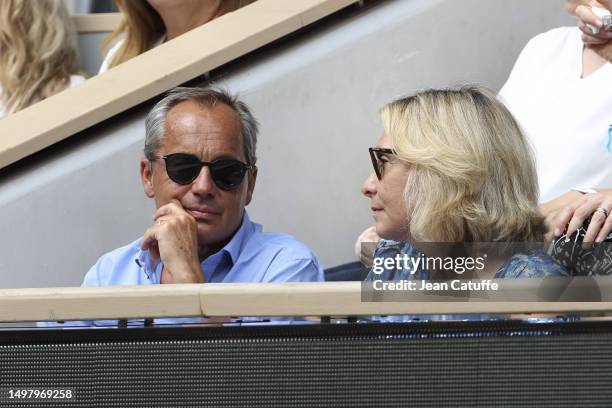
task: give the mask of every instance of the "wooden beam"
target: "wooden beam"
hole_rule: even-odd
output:
[[[0,321],[7,322],[110,319],[194,316],[214,317],[235,316],[359,316],[382,315],[497,314],[528,313],[587,313],[612,311],[612,302],[541,302],[476,301],[386,302],[362,302],[361,282],[326,282],[320,283],[247,284],[218,283],[198,285],[194,284],[66,288],[8,289],[0,290]]]

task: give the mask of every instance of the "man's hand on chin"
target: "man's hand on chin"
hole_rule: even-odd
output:
[[[151,257],[156,260],[161,258],[164,265],[161,277],[161,284],[174,283],[205,283],[198,256],[197,231],[197,222],[192,215],[185,211],[178,200],[172,200],[171,202],[157,209],[154,216],[155,223],[144,234],[141,245],[142,250],[148,250]]]

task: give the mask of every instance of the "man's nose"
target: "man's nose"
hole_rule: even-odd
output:
[[[212,175],[208,166],[203,166],[198,176],[192,184],[192,190],[194,194],[199,195],[212,195],[217,188],[212,178]]]
[[[366,178],[361,187],[361,190],[362,194],[368,197],[371,197],[376,194],[377,190],[377,185],[378,181],[374,172],[371,172],[369,176]]]

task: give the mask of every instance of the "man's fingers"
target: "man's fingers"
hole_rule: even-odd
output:
[[[149,249],[149,253],[152,259],[155,261],[159,260],[161,257],[161,256],[157,242],[156,242],[150,246]]]
[[[160,256],[158,244],[158,236],[159,230],[164,221],[158,220],[155,225],[149,228],[145,233],[141,242],[141,249],[144,251],[149,251],[150,255],[155,260],[159,260]]]
[[[178,200],[174,199],[168,203],[158,208],[155,213],[153,218],[156,220],[162,217],[173,214],[181,214],[185,212],[185,211],[181,203]]]
[[[144,250],[149,250],[149,249],[152,245],[153,244],[157,242],[156,232],[155,230],[155,226],[148,229],[147,230],[143,236],[141,243],[141,249]]]

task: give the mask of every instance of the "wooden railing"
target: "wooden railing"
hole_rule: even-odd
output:
[[[612,311],[612,302],[482,301],[478,299],[467,301],[428,301],[377,302],[363,301],[361,282],[327,282],[320,283],[248,284],[228,283],[136,286],[92,287],[85,288],[13,289],[0,290],[0,322],[7,322],[144,318],[194,316],[214,317],[223,316],[334,316],[474,314],[549,313],[584,313]],[[510,285],[529,286],[531,279],[507,281]],[[539,285],[538,280],[534,280],[535,287]]]

